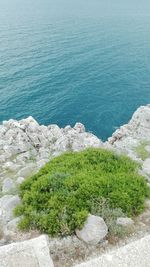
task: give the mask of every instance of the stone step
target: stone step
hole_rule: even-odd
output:
[[[49,253],[48,241],[46,236],[45,235],[41,235],[40,237],[29,240],[23,242],[13,243],[12,244],[0,247],[0,267],[54,267],[52,260]]]
[[[126,245],[108,253],[101,255],[101,256],[84,263],[76,265],[75,267],[150,267],[150,235],[147,236],[137,241],[132,242],[127,245]]]

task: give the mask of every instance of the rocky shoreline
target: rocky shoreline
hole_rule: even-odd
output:
[[[13,209],[20,201],[20,200],[17,194],[19,185],[25,178],[39,170],[43,165],[54,157],[66,151],[79,151],[89,147],[112,149],[120,153],[124,153],[133,159],[141,163],[142,167],[140,171],[142,175],[144,175],[149,185],[150,181],[150,105],[145,106],[141,106],[133,115],[129,123],[120,127],[104,144],[99,138],[92,134],[85,131],[85,127],[80,123],[76,123],[74,127],[67,126],[64,128],[60,128],[56,125],[52,125],[46,126],[40,125],[31,117],[19,121],[15,120],[4,121],[2,125],[0,125],[0,212],[1,234],[0,244],[3,245],[6,243],[29,239],[36,236],[40,236],[38,232],[20,233],[17,228],[18,218],[13,218]],[[76,237],[73,237],[75,241],[69,241],[69,244],[79,244],[84,247]],[[53,240],[50,244],[52,252],[57,243],[57,240]],[[148,223],[150,226],[150,218],[148,218]]]

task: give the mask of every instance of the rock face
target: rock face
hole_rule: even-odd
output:
[[[27,117],[29,118],[18,121],[14,120],[4,121],[2,125],[0,125],[0,175],[1,181],[4,177],[8,178],[7,173],[11,173],[13,177],[25,177],[29,176],[40,168],[53,157],[62,153],[69,150],[78,151],[84,149],[88,147],[101,147],[102,143],[97,137],[90,133],[85,132],[84,126],[80,123],[76,123],[72,129],[69,125],[63,129],[59,128],[57,125],[41,126],[31,117]]]
[[[122,126],[117,130],[114,133],[109,139],[109,143],[114,145],[116,147],[121,147],[125,148],[126,146],[127,141],[129,141],[129,144],[134,145],[133,142],[133,140],[150,140],[150,105],[146,105],[148,106],[142,106],[139,108],[137,110],[133,115],[129,123]]]
[[[12,244],[0,247],[0,266],[3,267],[54,267],[52,260],[49,253],[48,241],[46,237],[44,235],[37,238],[22,242]]]
[[[7,178],[3,181],[2,191],[3,193],[7,193],[8,192],[12,189],[14,188],[14,184],[12,180],[13,179]]]
[[[114,149],[124,153],[131,157],[133,159],[140,162],[142,165],[142,170],[141,174],[146,176],[150,183],[150,176],[149,178],[150,172],[150,105],[146,105],[148,106],[142,106],[139,108],[137,110],[133,115],[129,123],[122,126],[117,130],[114,133],[108,140],[108,142],[106,142],[106,146],[112,146]]]
[[[74,127],[68,126],[62,129],[55,125],[44,126],[37,123],[38,122],[31,117],[27,117],[29,118],[18,121],[14,120],[4,121],[2,125],[0,125],[0,193],[2,197],[0,199],[0,222],[2,225],[4,234],[9,233],[12,235],[16,228],[15,221],[13,221],[13,210],[20,200],[17,195],[10,195],[13,194],[17,194],[18,186],[24,181],[26,177],[30,176],[35,173],[52,158],[66,151],[79,151],[89,147],[102,147],[103,143],[97,137],[90,133],[85,132],[85,128],[83,124],[77,122]]]
[[[10,227],[9,222],[13,223],[13,209],[20,201],[18,196],[12,194],[17,194],[17,190],[21,182],[31,175],[38,171],[44,164],[54,157],[66,151],[79,151],[89,147],[113,149],[119,153],[125,153],[135,160],[139,161],[142,165],[141,174],[145,176],[150,185],[150,105],[141,107],[134,113],[129,123],[121,127],[104,143],[93,134],[85,132],[85,128],[83,124],[77,122],[74,127],[68,126],[64,128],[60,128],[56,125],[43,126],[38,124],[36,120],[31,117],[19,121],[15,120],[4,121],[2,125],[0,125],[0,192],[1,196],[0,201],[0,223],[6,228],[6,224]],[[86,237],[88,242],[94,242],[92,237]],[[78,231],[78,235],[81,235],[82,231]]]
[[[108,232],[108,230],[107,226],[104,221],[103,218],[97,216],[91,215],[89,215],[85,224],[82,230],[76,230],[76,235],[77,233],[78,238],[87,243],[92,245],[96,245],[97,244],[105,238]]]
[[[25,178],[33,174],[52,158],[66,151],[79,151],[89,147],[101,147],[118,150],[120,152],[124,152],[134,159],[143,163],[143,172],[148,175],[150,174],[149,162],[147,158],[150,158],[150,105],[147,106],[141,107],[134,113],[132,118],[128,124],[124,125],[117,130],[108,141],[104,143],[93,134],[85,132],[85,127],[80,123],[76,123],[74,127],[68,126],[64,128],[60,128],[56,125],[43,126],[38,124],[32,117],[18,121],[14,120],[4,121],[2,125],[0,125],[0,181],[3,182],[5,178],[13,178],[17,179],[21,177]],[[140,152],[145,154],[143,159],[138,150],[139,145],[142,151]]]
[[[9,237],[16,235],[16,234],[18,231],[18,230],[17,226],[20,220],[20,218],[18,217],[16,218],[15,218],[7,223],[6,226],[3,227],[3,230],[4,236],[8,237],[6,236],[10,236]]]
[[[14,209],[16,205],[20,203],[20,200],[18,196],[16,195],[17,196],[10,195],[6,195],[1,198],[0,199],[0,223],[1,221],[4,226],[6,224],[13,219],[13,209]]]

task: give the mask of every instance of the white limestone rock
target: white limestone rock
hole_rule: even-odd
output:
[[[16,205],[20,203],[20,199],[19,196],[15,195],[17,196],[10,195],[6,195],[1,198],[0,199],[0,220],[4,226],[6,224],[13,219],[13,210],[16,206]]]
[[[10,190],[15,188],[15,186],[13,180],[9,178],[5,178],[7,179],[4,179],[2,187],[2,192],[5,193],[9,192]]]
[[[6,226],[4,226],[3,230],[4,236],[10,236],[8,237],[15,235],[18,231],[18,227],[17,227],[19,222],[21,218],[20,217],[16,217],[18,218],[15,218],[6,224]]]
[[[19,173],[18,171],[17,176],[23,177],[21,176],[26,177],[31,176],[36,170],[36,164],[31,163],[29,164],[25,167],[19,170]]]
[[[4,164],[3,165],[3,169],[8,170],[12,172],[17,172],[20,168],[22,166],[13,162],[8,161]]]
[[[27,177],[33,174],[40,168],[48,161],[52,158],[66,151],[79,151],[89,147],[102,147],[103,143],[97,137],[92,134],[85,132],[85,128],[83,124],[77,122],[74,127],[68,126],[63,129],[60,128],[56,125],[40,126],[31,116],[27,118],[19,121],[14,120],[4,121],[2,126],[0,124],[0,175],[1,177],[3,172],[11,171],[15,176],[20,177]]]
[[[98,217],[100,216],[89,215],[82,230],[76,230],[76,234],[78,238],[88,244],[95,245],[102,241],[107,235],[108,233],[108,228],[106,224],[103,219],[104,218]]]
[[[37,168],[39,169],[43,167],[49,160],[50,159],[42,159],[38,161],[37,164]]]
[[[74,127],[74,130],[76,130],[76,132],[80,133],[84,133],[85,132],[85,128],[83,124],[81,123],[76,123]]]
[[[16,184],[20,185],[25,179],[22,177],[18,177],[16,181]]]
[[[142,106],[136,110],[128,124],[126,124],[122,126],[114,132],[112,136],[108,139],[108,143],[112,145],[114,148],[119,150],[125,153],[133,159],[138,161],[140,162],[142,161],[137,154],[136,149],[141,143],[142,142],[150,142],[150,105],[146,105],[148,106]]]
[[[36,238],[32,239],[22,242],[14,243],[4,246],[0,247],[0,266],[3,267],[54,267],[52,260],[49,253],[48,240],[47,236],[43,235]]]

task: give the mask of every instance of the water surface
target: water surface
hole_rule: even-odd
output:
[[[23,1],[17,0],[0,0],[0,122],[11,118],[20,119],[31,115],[41,123],[46,125],[55,123],[62,127],[68,124],[73,125],[78,121],[84,123],[87,130],[93,132],[104,140],[111,135],[115,128],[127,122],[138,106],[150,103],[150,2],[146,0],[141,2],[134,0],[129,1],[111,0],[30,0]]]

